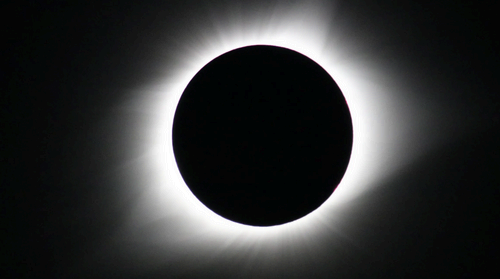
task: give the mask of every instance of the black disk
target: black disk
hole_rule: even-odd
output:
[[[304,55],[285,48],[259,45],[235,49],[216,58],[202,68],[192,79],[183,93],[176,110],[173,125],[173,148],[177,165],[184,180],[194,195],[211,210],[223,217],[239,223],[257,226],[268,226],[286,223],[305,216],[316,209],[329,198],[343,177],[350,159],[353,137],[351,116],[342,92],[329,74],[319,65]]]

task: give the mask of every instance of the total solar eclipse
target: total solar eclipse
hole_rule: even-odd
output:
[[[353,138],[352,120],[347,103],[340,89],[330,75],[319,65],[308,57],[287,48],[262,45],[256,45],[235,49],[219,56],[207,64],[194,76],[185,89],[180,99],[175,112],[172,131],[173,151],[178,168],[186,184],[194,195],[207,207],[218,215],[238,223],[256,226],[269,226],[282,224],[296,220],[315,210],[330,197],[341,180],[347,168],[351,153]]]

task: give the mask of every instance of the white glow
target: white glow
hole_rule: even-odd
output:
[[[129,225],[131,230],[140,231],[154,223],[163,229],[148,233],[148,242],[161,243],[180,250],[195,251],[216,247],[225,251],[260,250],[274,256],[282,247],[293,245],[299,251],[308,245],[308,239],[321,230],[330,230],[336,222],[346,217],[347,212],[356,206],[355,199],[369,189],[396,172],[415,158],[415,151],[405,147],[412,135],[406,128],[416,124],[418,112],[402,97],[401,85],[390,78],[385,66],[376,65],[365,58],[368,53],[357,53],[352,44],[363,42],[341,38],[347,32],[336,25],[331,9],[317,4],[288,7],[273,10],[242,13],[215,14],[213,22],[205,22],[198,26],[198,32],[177,39],[183,50],[178,54],[178,63],[171,62],[165,79],[136,91],[140,96],[131,106],[147,115],[136,132],[147,137],[135,140],[134,152],[141,154],[131,165],[140,170],[135,186],[142,195],[131,214]],[[253,227],[232,222],[217,215],[204,206],[190,191],[183,181],[175,162],[172,146],[172,124],[176,106],[184,89],[195,74],[210,61],[220,55],[233,49],[251,45],[272,45],[292,49],[309,57],[323,67],[335,80],[344,94],[352,116],[354,132],[353,151],[346,174],[334,193],[319,209],[296,221],[282,225],[270,227]]]

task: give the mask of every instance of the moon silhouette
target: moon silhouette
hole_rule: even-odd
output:
[[[351,116],[345,98],[333,78],[319,65],[309,58],[293,50],[274,46],[256,45],[236,49],[223,54],[209,62],[191,80],[182,95],[176,108],[173,125],[173,149],[178,168],[185,182],[192,192],[204,205],[217,214],[232,221],[253,226],[269,226],[283,224],[301,218],[321,206],[332,194],[340,182],[347,168],[352,150],[353,132]]]

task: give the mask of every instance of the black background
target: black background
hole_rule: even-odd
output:
[[[2,103],[2,206],[3,234],[2,240],[3,268],[10,277],[36,278],[46,274],[54,277],[126,277],[122,265],[108,266],[106,275],[78,268],[66,269],[105,243],[124,220],[123,205],[118,206],[115,196],[120,192],[107,176],[109,167],[126,159],[128,146],[120,145],[113,124],[104,129],[99,125],[129,88],[147,83],[163,74],[166,58],[153,51],[159,38],[173,48],[177,46],[175,37],[189,31],[197,19],[188,17],[194,11],[225,6],[228,2],[179,1],[113,2],[83,2],[34,1],[1,4],[5,19],[10,18],[4,25]],[[381,61],[388,61],[416,74],[414,79],[444,85],[437,91],[420,93],[443,107],[452,108],[452,114],[443,114],[441,118],[454,123],[453,129],[443,125],[437,132],[446,134],[446,144],[438,148],[377,189],[362,211],[351,214],[361,229],[352,237],[358,245],[335,267],[329,260],[339,251],[322,252],[320,261],[303,263],[303,273],[315,278],[345,277],[356,278],[446,277],[450,278],[481,277],[483,273],[498,274],[497,238],[499,213],[500,133],[499,69],[497,17],[493,2],[462,1],[338,1],[337,16],[369,35],[367,42],[380,41],[372,52]],[[184,277],[232,276],[221,264],[190,272],[191,266],[167,266],[153,270],[141,269],[141,278],[176,277],[182,268]]]

